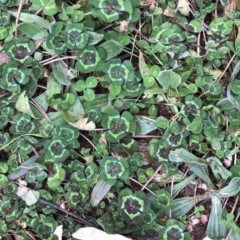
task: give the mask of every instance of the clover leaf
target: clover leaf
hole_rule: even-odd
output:
[[[35,48],[34,43],[31,39],[24,37],[20,37],[15,40],[13,40],[9,41],[4,44],[4,50],[5,52],[9,57],[14,59],[17,60],[22,63],[26,61],[29,56],[34,50]]]
[[[48,174],[46,172],[46,167],[40,164],[36,163],[29,165],[30,169],[30,171],[26,174],[26,178],[27,182],[32,183],[36,182],[34,181],[41,182],[45,179],[47,178]]]
[[[162,85],[165,91],[169,89],[176,89],[180,84],[182,80],[181,76],[173,71],[174,70],[163,70],[162,72],[161,70],[157,77],[158,82]]]
[[[12,148],[21,155],[26,155],[32,152],[33,145],[34,145],[38,143],[38,140],[35,138],[31,136],[23,136],[17,139],[10,145],[11,147]]]
[[[129,60],[125,60],[125,61],[121,63],[122,62],[118,59],[113,59],[109,61],[108,61],[105,66],[103,70],[106,74],[104,78],[107,81],[114,84],[114,85],[119,86],[123,84],[124,80],[132,81],[133,80],[135,75],[133,70],[133,66],[131,62]]]
[[[1,147],[7,144],[10,140],[10,136],[8,132],[0,132],[0,147]]]
[[[178,221],[174,219],[169,219],[166,224],[166,227],[163,228],[159,230],[159,237],[160,239],[173,240],[190,240],[190,235],[186,233],[184,233],[185,228],[184,224],[179,221]]]
[[[119,19],[119,16],[123,11],[131,13],[132,11],[132,5],[130,0],[124,0],[126,1],[120,0],[100,0],[96,1],[92,0],[90,2],[94,7],[93,9],[92,7],[92,12],[93,16],[98,17],[102,20],[106,22],[113,22]]]
[[[149,204],[146,199],[146,195],[142,192],[138,191],[134,193],[130,190],[131,189],[126,188],[119,193],[118,200],[118,205],[121,210],[122,216],[125,221],[130,225],[136,225],[141,224],[150,223],[154,220],[156,216],[152,210],[151,209]]]
[[[10,132],[16,134],[22,134],[27,133],[36,132],[38,128],[37,127],[37,122],[30,117],[30,116],[26,114],[18,113],[12,117],[14,123],[9,129]]]
[[[45,42],[46,40],[46,45],[49,49],[53,49],[54,50],[56,54],[60,55],[67,51],[68,47],[64,40],[64,36],[60,33],[60,34],[56,36],[53,34],[49,34],[46,39]]]
[[[19,199],[15,196],[17,195],[14,195],[10,196],[4,196],[3,195],[2,200],[0,203],[0,216],[4,217],[4,218],[8,224],[13,221],[17,218],[22,215],[23,211],[23,201],[19,202]]]
[[[100,177],[109,184],[112,185],[113,185],[116,183],[117,179],[121,179],[126,180],[129,176],[129,166],[127,160],[123,159],[120,160],[120,161],[113,157],[108,156],[100,160],[100,165],[102,169],[100,173]]]
[[[29,72],[28,68],[19,65],[17,61],[10,61],[10,62],[6,64],[6,66],[3,71],[3,86],[5,86],[6,90],[10,91],[11,92],[17,92],[19,89],[20,91],[20,85],[25,85],[29,82],[30,78]]]
[[[142,80],[140,76],[140,74],[136,73],[135,72],[135,76],[133,80],[131,80],[127,78],[123,85],[122,89],[124,93],[123,94],[128,97],[135,97],[139,96],[144,92],[145,88],[143,84],[142,85]]]
[[[46,157],[48,158],[55,159],[55,161],[62,161],[66,159],[67,158],[69,154],[69,150],[66,148],[68,144],[67,141],[67,139],[63,139],[63,138],[57,135],[56,135],[50,140],[45,141],[44,145],[44,149]]]
[[[83,49],[84,50],[79,50],[76,55],[79,57],[79,61],[78,59],[76,63],[76,67],[80,72],[84,73],[88,73],[92,72],[96,70],[100,70],[101,68],[102,62],[101,60],[105,59],[106,54],[104,49],[100,48],[97,49],[93,46],[88,46]]]
[[[92,89],[96,87],[98,83],[97,79],[95,77],[91,76],[87,78],[86,81],[80,80],[77,81],[74,86],[77,92],[78,91],[83,91],[84,93],[83,98],[87,101],[93,101],[95,98],[95,93]]]
[[[103,127],[107,128],[106,135],[106,139],[111,142],[117,142],[127,135],[129,133],[136,133],[137,129],[137,125],[133,117],[130,113],[126,111],[124,112],[120,115],[118,111],[113,108],[109,108],[111,109],[106,110],[105,114],[103,117],[101,122]]]
[[[67,25],[65,29],[64,40],[66,44],[69,49],[83,49],[86,45],[88,41],[88,34],[83,32],[84,28],[83,24],[79,23],[75,23]]]

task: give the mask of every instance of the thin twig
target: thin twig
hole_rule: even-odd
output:
[[[173,192],[173,188],[174,180],[174,176],[172,176],[171,185],[171,191],[170,192],[171,198],[172,200]],[[169,218],[173,217],[172,216],[172,212],[170,208],[169,213]]]
[[[39,199],[39,203],[40,203],[44,205],[52,207],[62,212],[63,212],[68,215],[76,219],[80,222],[86,225],[94,227],[94,224],[90,223],[83,218],[68,211],[48,201],[41,198]]]
[[[131,180],[139,185],[143,187],[143,184],[142,184],[136,180],[132,178],[129,179]],[[145,189],[155,196],[158,196],[148,188],[146,187]]]
[[[32,100],[31,98],[30,103],[36,107],[49,122],[50,120],[50,118],[48,116],[38,103],[33,99]]]
[[[45,62],[41,64],[44,66],[50,64],[54,62],[61,61],[59,60],[72,59],[76,59],[77,61],[78,57],[76,56],[67,56],[65,57],[64,57],[56,59],[50,60],[49,62]]]
[[[85,136],[81,133],[80,134],[84,139],[85,137],[85,141],[86,139],[96,151],[97,149],[97,147]]]
[[[131,137],[133,138],[161,138],[161,136],[157,135],[137,135],[135,136]]]
[[[224,75],[227,70],[234,59],[236,55],[234,54],[230,60],[226,67],[220,76],[216,81],[217,82],[219,82]]]
[[[22,8],[24,4],[25,0],[21,0],[19,4],[18,12],[17,15],[15,23],[15,28],[16,26],[15,33],[15,38],[17,38],[17,26],[19,21]]]
[[[161,164],[154,173],[143,186],[141,189],[141,191],[143,191],[155,176],[161,169],[162,168],[162,164]]]

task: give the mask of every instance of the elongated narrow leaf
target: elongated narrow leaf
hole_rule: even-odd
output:
[[[173,187],[173,191],[172,195],[174,199],[178,194],[179,194],[181,190],[185,187],[192,181],[197,177],[195,176],[197,175],[193,174],[191,175],[185,179],[180,182],[176,184],[175,183]]]
[[[197,157],[186,150],[182,148],[180,148],[173,151],[171,151],[169,155],[169,158],[171,162],[180,163],[186,163],[193,172],[204,181],[205,181],[209,188],[214,189],[215,189],[214,185],[212,183],[210,178],[209,177],[209,172],[207,166],[207,162]]]
[[[102,199],[106,196],[112,186],[113,185],[108,184],[104,181],[103,180],[99,180],[95,186],[94,186],[91,196],[90,202],[93,207],[97,206]]]
[[[24,175],[30,171],[30,168],[26,168],[31,164],[35,162],[39,157],[40,156],[35,155],[33,156],[23,163],[20,167],[22,167],[19,172],[15,173],[10,173],[7,177],[9,181],[12,181]],[[42,150],[37,154],[42,155],[43,155],[44,151],[45,150]]]
[[[202,160],[202,159],[197,157],[183,148],[179,148],[174,151],[171,151],[169,155],[169,159],[173,162],[178,163],[194,163],[200,165],[206,165],[206,161]]]
[[[221,189],[217,192],[218,197],[229,197],[234,196],[239,192],[240,188],[240,177],[236,177],[232,178],[228,185],[225,187]]]
[[[149,70],[146,63],[142,52],[140,50],[139,52],[139,64],[140,72],[143,78],[148,75],[148,72]]]
[[[62,61],[58,61],[53,63],[52,62],[52,66],[53,74],[56,79],[60,84],[65,85],[69,85],[72,83],[68,80],[66,71],[64,70],[64,66]]]
[[[173,201],[172,209],[171,207],[172,218],[177,218],[186,214],[193,208],[195,204],[194,199],[194,197],[185,197],[181,198],[175,199]]]
[[[34,14],[25,13],[21,12],[19,21],[30,23],[34,23],[41,27],[48,29],[49,29],[50,25],[50,23],[46,20],[45,19],[38,16]],[[17,17],[17,11],[8,11],[9,13],[15,17]]]
[[[207,236],[211,239],[223,239],[226,235],[226,229],[221,226],[222,216],[223,208],[222,210],[222,205],[220,199],[216,196],[211,196],[212,200],[212,204],[210,216],[208,225],[207,230]]]

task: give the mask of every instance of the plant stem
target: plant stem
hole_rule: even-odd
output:
[[[73,217],[74,218],[80,222],[80,223],[90,226],[94,227],[95,225],[91,223],[90,223],[83,218],[68,211],[48,201],[41,198],[39,199],[39,203],[40,203],[44,205],[52,207],[62,212],[63,212],[69,216]]]

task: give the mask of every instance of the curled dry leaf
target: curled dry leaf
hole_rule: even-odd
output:
[[[106,137],[105,136],[105,131],[101,136],[99,140],[99,143],[102,143],[107,145]]]
[[[127,238],[121,235],[117,234],[108,234],[105,232],[93,227],[84,227],[86,228],[81,228],[79,229],[75,232],[72,235],[73,238],[84,240],[114,240],[132,240],[129,238]]]
[[[126,33],[128,32],[128,22],[125,20],[121,21],[120,20],[120,25],[118,29],[120,33],[121,32]]]
[[[90,121],[92,122],[88,122],[88,118],[80,118],[80,120],[78,120],[78,121],[74,123],[68,122],[68,123],[74,127],[78,128],[79,130],[83,130],[87,131],[94,130],[96,127],[94,123],[95,122]]]
[[[182,14],[186,16],[188,16],[190,11],[189,3],[188,0],[179,0],[178,3],[177,7]]]

